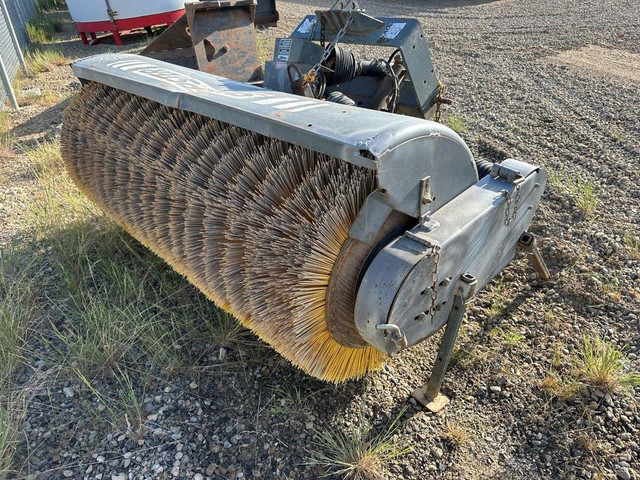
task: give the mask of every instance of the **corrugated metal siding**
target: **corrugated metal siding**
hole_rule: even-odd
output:
[[[27,46],[29,42],[25,24],[36,12],[34,0],[5,0],[10,19],[16,34],[19,43],[23,49]],[[19,59],[11,38],[7,21],[0,9],[0,54],[11,79],[13,79],[20,67]],[[0,82],[0,111],[4,107],[5,99],[7,94]]]

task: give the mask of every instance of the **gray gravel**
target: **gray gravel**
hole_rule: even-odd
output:
[[[315,430],[354,425],[361,414],[378,432],[405,407],[398,435],[414,449],[389,466],[388,479],[565,478],[640,479],[640,388],[628,395],[611,395],[585,386],[573,400],[560,401],[539,388],[540,382],[553,368],[554,355],[571,355],[579,346],[584,332],[596,331],[625,350],[633,368],[640,371],[640,263],[624,245],[625,234],[637,234],[640,221],[640,108],[638,84],[553,62],[554,54],[590,45],[640,54],[640,8],[637,1],[600,0],[404,1],[360,1],[372,15],[418,17],[423,23],[438,74],[455,103],[446,113],[466,118],[467,130],[462,135],[475,153],[497,161],[509,156],[546,166],[559,181],[550,183],[531,230],[543,238],[543,250],[554,276],[547,282],[538,281],[523,258],[515,262],[471,306],[458,344],[462,352],[447,376],[445,390],[454,400],[444,412],[435,416],[407,401],[409,392],[428,377],[437,342],[431,339],[391,360],[381,371],[363,380],[336,387],[308,378],[264,347],[215,349],[200,358],[196,374],[173,376],[152,370],[150,380],[136,385],[143,407],[142,429],[116,430],[93,424],[84,412],[101,408],[94,395],[80,383],[53,376],[36,394],[28,412],[16,462],[25,461],[22,476],[29,479],[264,478],[318,478],[324,471],[307,464]],[[278,28],[260,31],[260,35],[287,35],[302,15],[334,2],[277,2],[282,19]],[[583,215],[567,188],[567,178],[579,178],[594,185],[600,197],[595,216]],[[110,45],[89,49],[70,39],[64,46],[77,56],[113,49]],[[469,439],[459,446],[447,438],[452,425],[464,430]],[[295,407],[282,392],[295,386],[302,392],[303,404]],[[500,331],[518,331],[523,339],[512,344],[500,340]],[[490,312],[498,297],[504,301],[504,312],[494,317]],[[18,191],[3,183],[2,195],[21,196]],[[615,281],[619,292],[614,296],[604,286]],[[243,368],[210,368],[223,362]],[[59,122],[60,110],[53,109],[51,123]],[[195,359],[202,345],[193,344]]]

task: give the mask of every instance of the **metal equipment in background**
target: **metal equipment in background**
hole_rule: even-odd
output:
[[[528,229],[547,182],[544,168],[512,159],[499,163],[476,160],[462,138],[448,127],[425,119],[437,115],[443,101],[421,26],[413,19],[368,17],[352,0],[305,17],[290,37],[277,39],[273,60],[266,63],[264,82],[256,78],[252,55],[244,52],[256,42],[246,20],[256,2],[248,0],[228,6],[242,13],[241,39],[230,40],[214,28],[217,19],[235,15],[204,3],[188,6],[197,24],[198,12],[206,11],[192,45],[166,62],[138,55],[108,54],[83,59],[72,66],[84,87],[66,111],[62,134],[62,151],[71,176],[84,193],[134,236],[167,261],[213,301],[232,314],[295,365],[317,378],[337,382],[359,377],[380,366],[386,356],[397,354],[446,328],[429,383],[412,393],[416,399],[435,412],[449,401],[440,389],[467,303],[508,264],[521,246],[534,260],[541,277],[549,276]],[[366,59],[344,47],[345,43],[389,47],[390,56]],[[223,57],[250,57],[249,67],[233,71],[234,62]],[[171,51],[155,47],[145,54]]]
[[[338,2],[339,7],[306,16],[289,37],[276,39],[274,57],[265,64],[265,88],[322,99],[346,105],[428,118],[437,104],[441,88],[435,74],[426,40],[420,23],[416,19],[375,18],[366,14],[351,2]],[[387,47],[387,54],[384,58],[364,59],[344,45]]]
[[[185,28],[191,26],[191,21],[188,26],[185,17],[184,0],[156,0],[152,2],[147,0],[66,0],[69,11],[82,40],[85,45],[97,43],[106,37],[96,37],[99,32],[109,32],[113,37],[116,45],[122,45],[121,35],[133,30],[146,29],[148,33],[152,34],[152,27],[166,25],[170,28],[177,23],[182,24],[169,35],[178,38],[189,33]],[[275,0],[258,0],[255,15],[252,15],[252,22],[260,26],[276,26],[279,19]],[[231,1],[210,1],[206,3],[217,5],[219,7],[231,6],[237,2]],[[226,27],[215,19],[212,26],[218,29]],[[86,38],[89,33],[90,39]]]
[[[141,55],[197,70],[224,76],[238,81],[253,81],[263,78],[263,69],[259,61],[254,28],[256,5],[255,0],[231,0],[226,2],[212,1],[203,1],[185,4],[185,13],[182,17],[142,51]]]

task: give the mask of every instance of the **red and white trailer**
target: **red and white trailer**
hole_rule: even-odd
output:
[[[66,0],[70,13],[84,44],[89,44],[87,33],[90,37],[92,42],[98,40],[97,33],[106,32],[112,34],[116,45],[122,45],[121,34],[135,29],[152,27],[158,25],[171,25],[184,14],[184,0]]]

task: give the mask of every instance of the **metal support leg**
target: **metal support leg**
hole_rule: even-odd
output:
[[[525,231],[521,236],[518,242],[518,247],[524,250],[529,258],[531,259],[534,269],[542,280],[548,280],[550,277],[550,273],[542,256],[540,251],[537,246],[537,240],[536,236]]]
[[[113,29],[115,30],[112,30],[113,38],[114,36],[115,45],[120,46],[123,44],[122,41],[119,31],[117,29]]]
[[[89,43],[85,32],[79,32],[81,39],[84,45],[88,45]]]
[[[476,278],[465,273],[460,280],[460,287],[453,300],[453,304],[451,309],[435,363],[429,381],[412,392],[411,396],[430,411],[435,413],[443,409],[451,400],[440,391],[446,371],[448,367],[466,308],[466,301],[475,294]]]
[[[453,347],[461,325],[465,309],[464,301],[460,295],[456,295],[454,298],[452,309],[447,322],[446,330],[442,339],[437,358],[435,363],[428,383],[421,386],[412,392],[411,396],[429,410],[435,413],[439,411],[449,403],[450,399],[440,391],[445,373],[452,355]]]
[[[19,106],[12,86],[10,77],[8,72],[3,61],[2,56],[0,56],[0,78],[4,86],[7,96],[8,96],[12,106],[15,110],[19,110]]]

